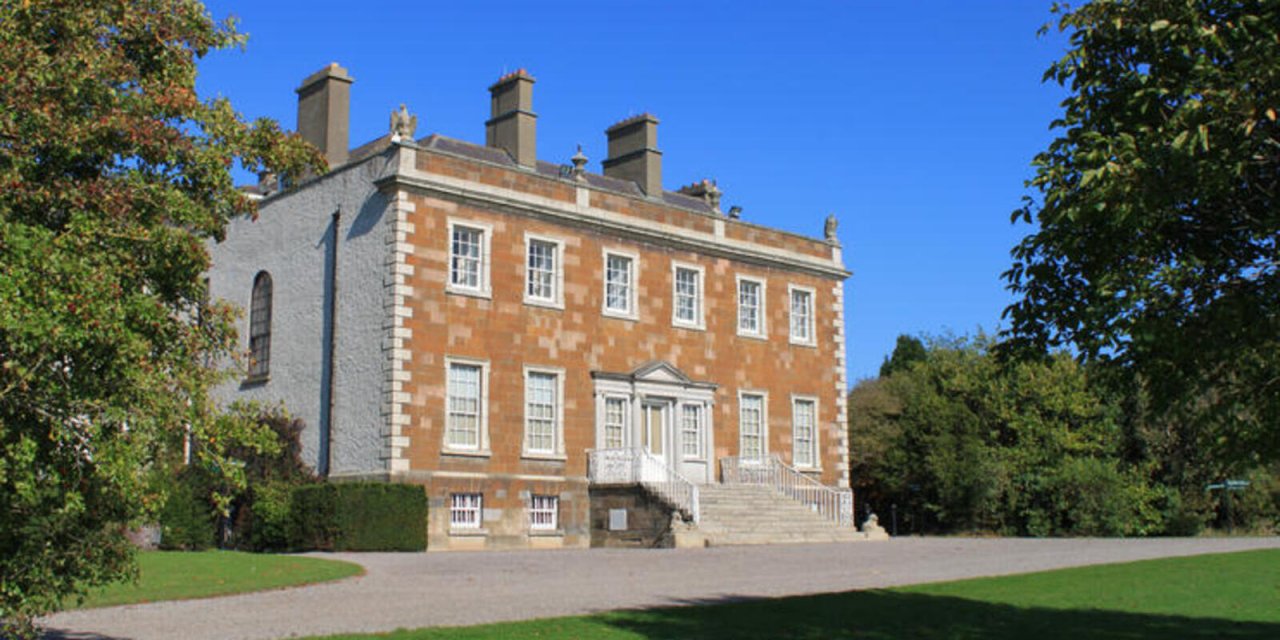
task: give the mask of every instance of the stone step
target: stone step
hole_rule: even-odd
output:
[[[699,499],[701,520],[696,529],[708,545],[782,544],[793,543],[849,542],[865,539],[864,535],[851,528],[840,527],[811,508],[768,487],[753,485],[708,485],[700,488]]]

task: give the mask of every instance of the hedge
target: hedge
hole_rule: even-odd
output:
[[[427,501],[423,487],[416,485],[368,482],[356,483],[313,484],[300,486],[293,490],[290,505],[292,547],[300,549],[343,551],[421,551],[426,549]]]
[[[212,505],[207,499],[208,491],[203,478],[196,470],[190,469],[175,478],[162,509],[158,514],[161,531],[160,547],[164,549],[189,550],[203,550],[214,546],[216,539],[216,524]]]

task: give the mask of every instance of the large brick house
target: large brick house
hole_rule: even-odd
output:
[[[588,172],[580,152],[563,164],[537,160],[531,76],[520,70],[494,83],[484,146],[435,135],[415,139],[407,112],[393,114],[391,133],[357,148],[347,145],[350,75],[334,63],[306,79],[298,90],[298,130],[327,156],[331,171],[280,190],[269,177],[253,190],[262,198],[258,220],[234,220],[224,241],[212,246],[211,292],[246,309],[241,335],[250,358],[247,374],[222,396],[281,403],[304,421],[303,456],[330,479],[372,478],[423,484],[430,497],[430,549],[586,546],[603,530],[625,528],[619,509],[592,508],[592,486],[641,485],[688,521],[698,516],[698,498],[724,481],[786,474],[786,483],[837,497],[835,508],[808,500],[808,510],[834,511],[833,523],[848,525],[852,517],[845,418],[844,268],[832,218],[821,240],[763,227],[721,212],[715,184],[704,180],[675,192],[663,190],[655,118],[644,114],[610,126],[602,175]]]

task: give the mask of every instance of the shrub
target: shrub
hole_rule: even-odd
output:
[[[342,551],[420,551],[426,548],[427,499],[422,486],[384,483],[341,483],[307,485],[294,489],[290,506],[293,542],[296,548]]]
[[[216,537],[216,523],[212,504],[208,500],[207,481],[195,469],[187,469],[176,477],[176,481],[170,490],[159,516],[161,531],[160,547],[166,549],[201,550],[213,547]]]
[[[247,514],[238,526],[241,543],[251,549],[258,551],[281,551],[291,548],[290,531],[291,523],[290,506],[294,485],[283,482],[270,482],[251,488],[251,498],[243,508]]]

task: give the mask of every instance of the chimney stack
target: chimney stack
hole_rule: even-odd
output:
[[[608,141],[608,157],[602,163],[605,176],[635,181],[648,197],[660,197],[662,193],[661,172],[661,153],[656,147],[656,129],[659,122],[653,115],[646,113],[619,122],[606,130]]]
[[[491,117],[486,123],[486,146],[506,150],[519,165],[532,168],[536,166],[536,114],[532,112],[532,89],[535,79],[523,68],[502,77],[489,88],[491,95]]]
[[[347,162],[349,148],[350,100],[350,87],[353,81],[347,70],[335,62],[307,77],[296,91],[298,96],[297,132],[320,150],[331,168]]]

